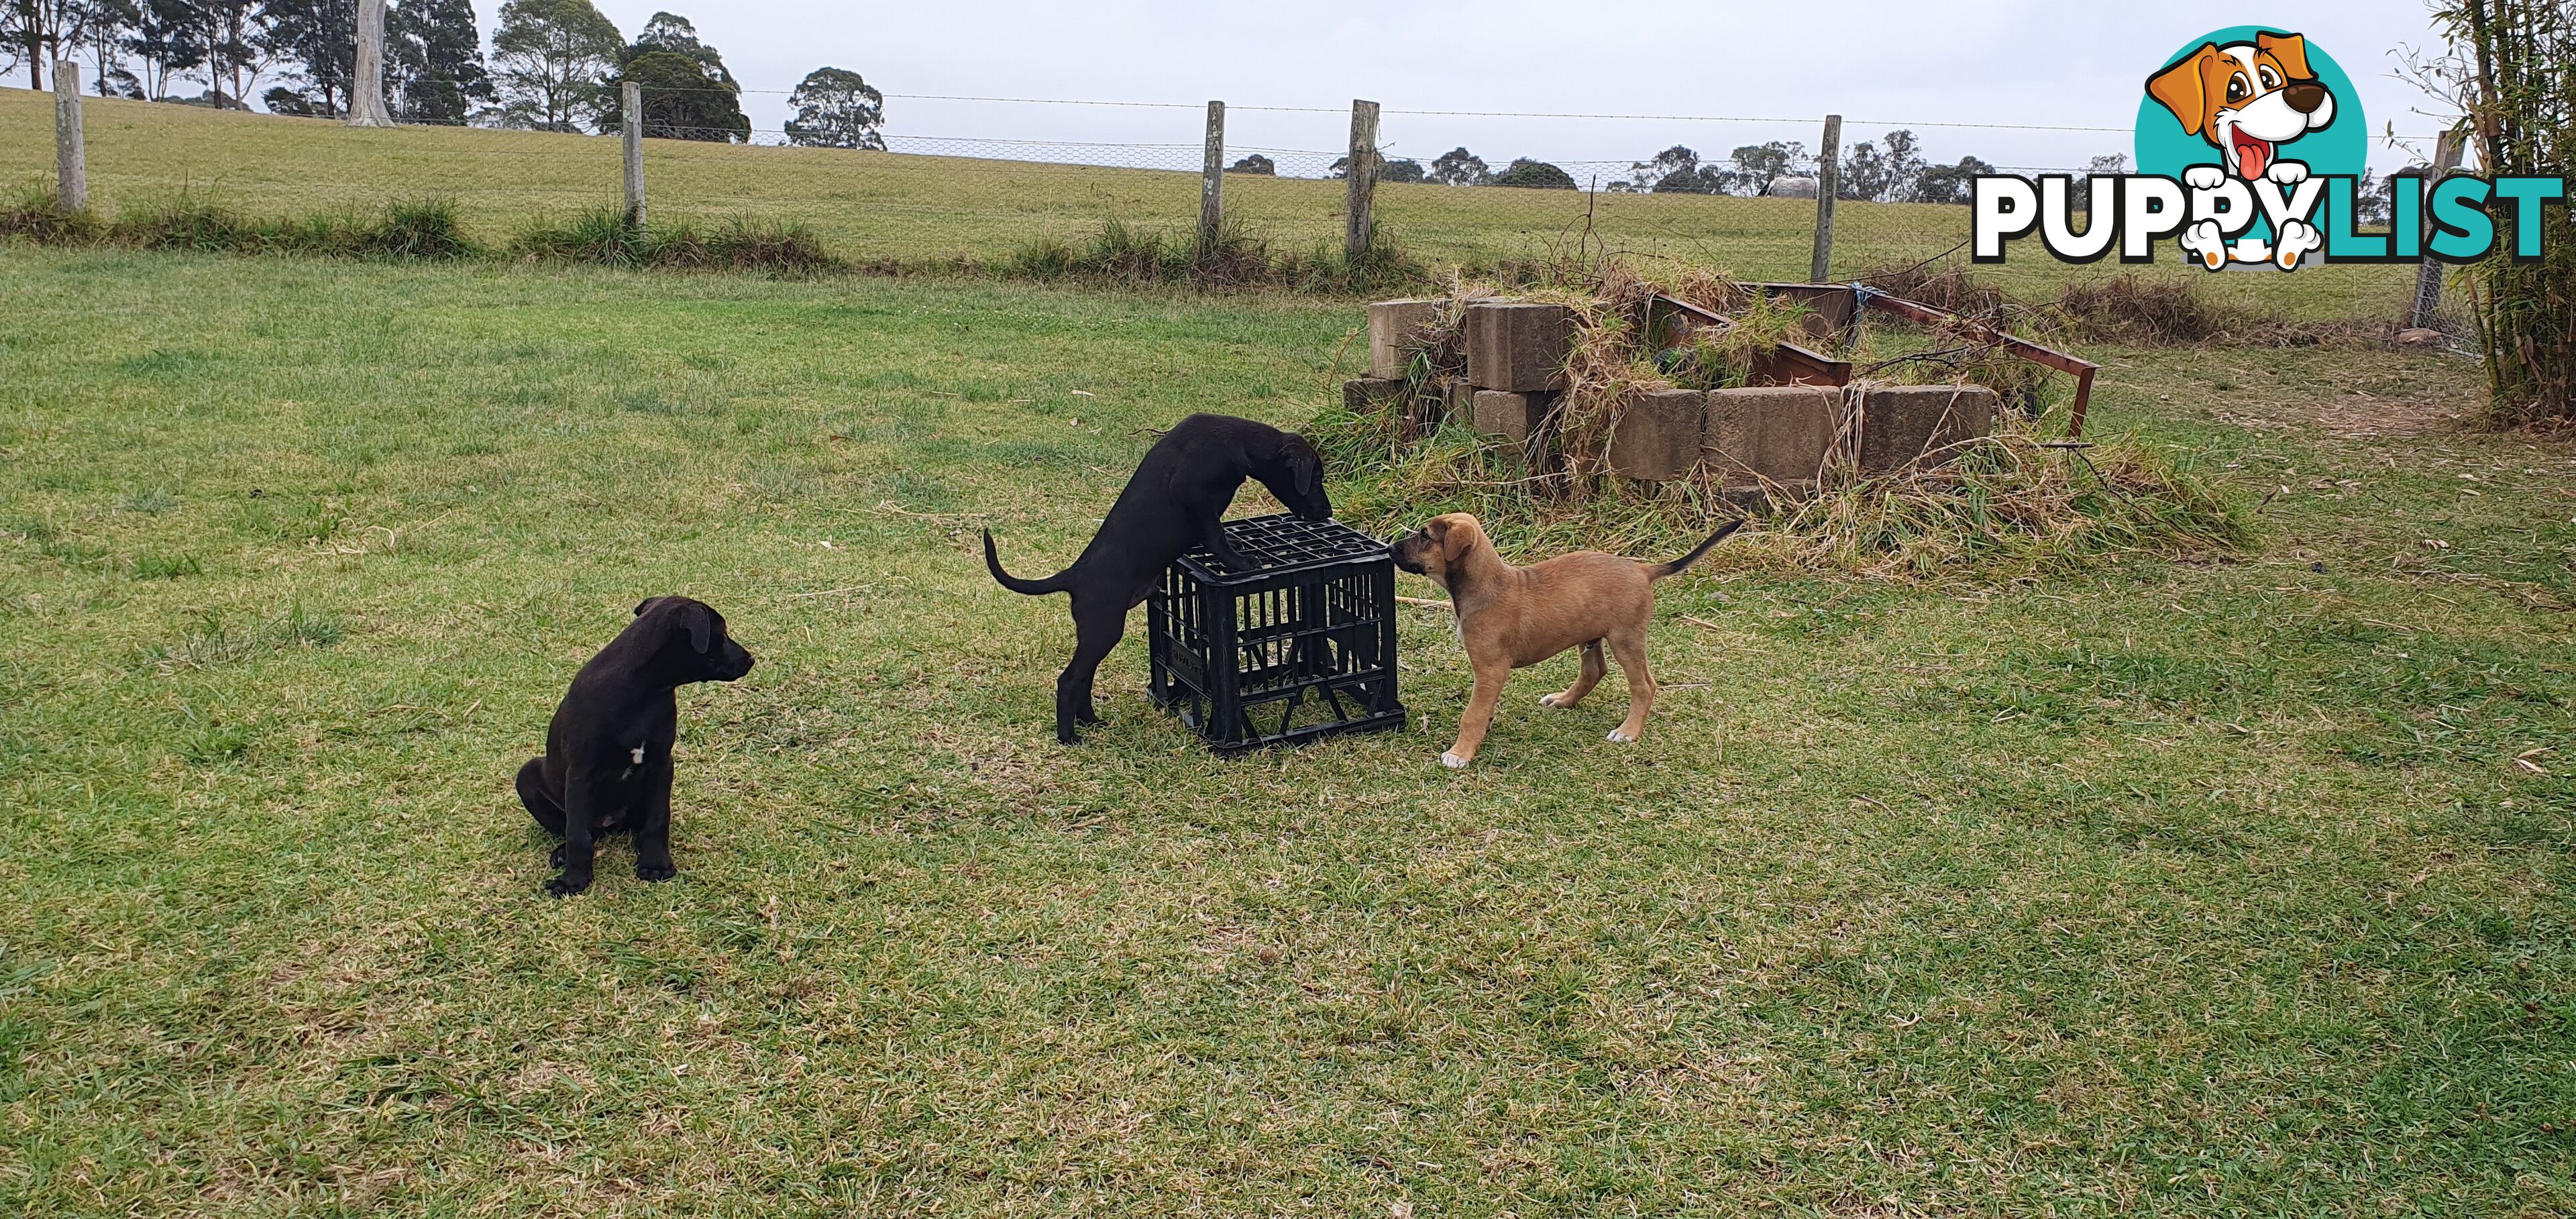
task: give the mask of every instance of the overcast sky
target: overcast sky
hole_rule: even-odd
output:
[[[2276,0],[2268,5],[2172,0],[2151,4],[2045,0],[1709,0],[1589,6],[1556,0],[1227,2],[979,0],[975,3],[853,4],[829,0],[594,0],[629,36],[658,8],[688,16],[748,90],[744,102],[756,128],[777,129],[786,118],[784,91],[817,65],[855,69],[888,95],[888,131],[897,135],[1195,145],[1203,120],[1192,110],[1019,105],[923,100],[902,95],[958,95],[1195,104],[1227,100],[1230,146],[1335,152],[1346,143],[1349,99],[1370,98],[1387,107],[1381,138],[1391,155],[1427,159],[1461,143],[1496,165],[1522,154],[1562,162],[1632,161],[1679,142],[1715,156],[1740,144],[1796,138],[1813,147],[1825,112],[1849,115],[1846,142],[1910,125],[1935,161],[1971,154],[2005,167],[2080,167],[2094,154],[2126,152],[2144,77],[2185,40],[2228,25],[2258,23],[2302,33],[2336,58],[2360,87],[2371,133],[2429,134],[2428,98],[2393,77],[2405,50],[2435,41],[2424,0]],[[1448,117],[1399,111],[1479,111],[1794,118],[1791,124]],[[2113,128],[2108,131],[2024,131],[1933,127],[1931,122]],[[2375,145],[2373,164],[2384,171],[2411,158]],[[1315,107],[1323,113],[1266,113],[1254,106]],[[477,0],[488,26],[500,2]]]

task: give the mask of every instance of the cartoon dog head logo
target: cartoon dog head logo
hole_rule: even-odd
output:
[[[2369,143],[2366,119],[2350,79],[2327,51],[2300,34],[2252,25],[2210,31],[2167,56],[2145,81],[2135,131],[2139,172],[2172,179],[2187,189],[2190,219],[2175,238],[2188,259],[2210,270],[2270,264],[2287,271],[2323,254],[2328,215],[2341,213],[2326,202],[2327,179],[2366,173]]]
[[[2246,41],[2204,44],[2147,80],[2146,93],[2174,115],[2187,134],[2200,137],[2219,150],[2226,171],[2247,181],[2262,180],[2284,160],[2281,147],[2333,124],[2337,111],[2335,92],[2310,69],[2307,43],[2303,35],[2263,32]]]

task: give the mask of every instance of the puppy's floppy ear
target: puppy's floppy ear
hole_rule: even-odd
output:
[[[1445,563],[1455,563],[1464,557],[1472,546],[1477,528],[1463,521],[1434,520],[1433,524],[1440,526],[1439,539]]]
[[[2214,44],[2204,44],[2201,48],[2148,80],[2145,91],[2166,108],[2181,122],[2187,134],[2202,135],[2207,124],[2207,108],[2205,66],[2220,54]]]
[[[715,633],[715,624],[713,611],[705,605],[693,602],[682,607],[679,617],[681,622],[686,628],[695,651],[702,655],[709,652]]]
[[[2307,61],[2307,50],[2303,35],[2296,34],[2278,35],[2268,32],[2258,32],[2255,40],[2258,51],[2272,56],[2282,65],[2289,80],[2303,81],[2316,79]]]
[[[1321,458],[1310,444],[1301,437],[1292,437],[1293,446],[1289,458],[1293,470],[1294,488],[1299,495],[1312,494],[1320,477]]]

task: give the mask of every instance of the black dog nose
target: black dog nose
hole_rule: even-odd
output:
[[[2328,98],[2328,91],[2322,84],[2314,82],[2302,82],[2290,85],[2284,91],[2285,100],[2290,107],[2303,114],[2312,114],[2323,106]]]

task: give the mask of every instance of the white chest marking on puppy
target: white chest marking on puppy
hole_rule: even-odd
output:
[[[631,750],[632,762],[639,766],[643,763],[646,751],[646,746],[640,744]]]

